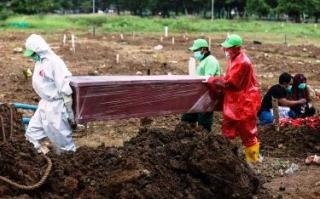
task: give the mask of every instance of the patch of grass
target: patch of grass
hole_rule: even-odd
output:
[[[164,26],[169,26],[169,32],[180,33],[186,32],[191,33],[205,33],[234,32],[246,34],[249,33],[260,33],[285,34],[297,37],[320,37],[320,28],[313,24],[299,24],[280,22],[254,21],[246,20],[226,20],[220,19],[212,21],[203,19],[196,17],[182,17],[165,19],[157,17],[145,18],[133,16],[118,16],[96,15],[44,15],[42,16],[37,15],[33,16],[16,16],[10,17],[3,22],[1,28],[9,30],[16,29],[26,29],[44,31],[48,31],[77,30],[87,30],[94,25],[103,32],[151,32],[155,33],[159,32],[163,32]]]
[[[37,16],[17,16],[11,17],[6,20],[4,24],[4,28],[7,29],[17,29],[21,28],[36,29],[46,31],[62,30],[71,28],[72,27],[70,21],[66,20],[65,19],[61,17],[56,15],[48,16],[43,16],[39,15]],[[16,24],[26,24],[26,26],[22,26],[22,27]]]

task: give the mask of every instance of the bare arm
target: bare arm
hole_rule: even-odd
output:
[[[297,105],[306,103],[306,99],[294,100],[289,100],[285,98],[282,98],[278,100],[280,104],[280,105],[285,106],[291,107]]]

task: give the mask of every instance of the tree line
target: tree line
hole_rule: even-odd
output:
[[[143,16],[159,15],[163,17],[169,17],[183,15],[198,15],[207,18],[211,18],[212,2],[214,2],[214,18],[224,18],[231,19],[237,17],[241,18],[252,17],[256,17],[261,19],[276,20],[282,20],[286,19],[298,22],[313,19],[317,22],[320,15],[320,0],[0,0],[0,13],[34,14],[57,13],[89,13],[93,11],[93,1],[95,1],[95,11],[113,12],[119,14],[126,12],[131,12],[129,14]]]

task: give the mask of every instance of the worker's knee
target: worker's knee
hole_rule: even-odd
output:
[[[238,134],[238,130],[237,121],[226,119],[224,119],[222,125],[222,132],[225,137],[229,139],[234,139]]]
[[[46,137],[46,135],[43,129],[43,128],[36,126],[31,125],[33,124],[29,124],[26,131],[25,136],[27,139],[28,140],[40,140]]]

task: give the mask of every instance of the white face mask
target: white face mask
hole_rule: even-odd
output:
[[[223,51],[225,52],[225,55],[226,59],[229,59],[230,57],[229,53],[227,51]]]

